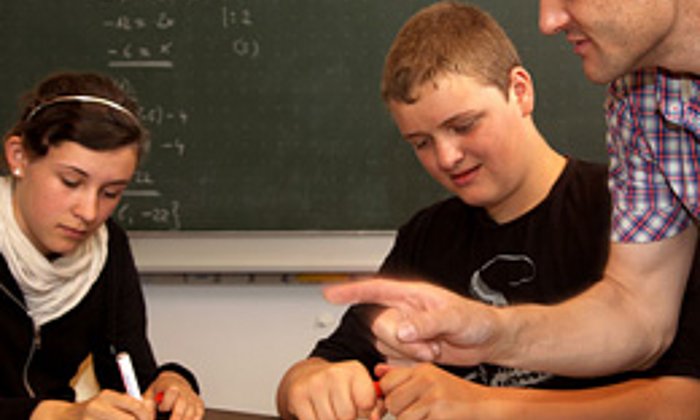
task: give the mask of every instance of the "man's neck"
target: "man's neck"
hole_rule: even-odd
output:
[[[666,40],[655,49],[659,52],[651,64],[657,67],[662,67],[674,72],[681,73],[690,73],[700,76],[700,3],[696,0],[690,0],[686,1],[680,1],[679,10],[679,15],[673,30],[668,36]]]

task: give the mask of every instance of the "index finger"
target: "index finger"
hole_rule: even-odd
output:
[[[175,387],[170,387],[164,392],[160,392],[155,395],[160,395],[160,400],[158,403],[158,408],[162,411],[173,411],[177,403],[180,398],[180,390]]]
[[[409,284],[405,281],[390,280],[383,278],[375,278],[371,279],[354,281],[342,284],[336,284],[325,287],[323,290],[324,298],[331,303],[338,304],[371,303],[394,307],[407,307],[406,303],[412,293]]]

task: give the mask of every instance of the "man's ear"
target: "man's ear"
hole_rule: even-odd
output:
[[[5,156],[9,170],[13,176],[18,177],[23,176],[27,163],[27,158],[22,137],[16,135],[12,135],[5,140],[4,147]]]
[[[527,70],[520,66],[515,66],[510,73],[510,87],[509,94],[511,95],[511,99],[515,101],[520,108],[523,116],[530,116],[534,110],[534,86],[530,75]]]

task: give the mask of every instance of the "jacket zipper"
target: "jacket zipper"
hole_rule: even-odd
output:
[[[23,384],[27,393],[30,398],[35,398],[36,395],[28,379],[29,368],[36,350],[40,349],[41,345],[41,328],[35,324],[32,319],[33,331],[33,336],[29,353],[24,365],[23,372]],[[4,285],[0,284],[0,288],[28,315],[28,311],[25,305],[11,293],[7,289]]]
[[[39,326],[34,325],[33,330],[34,334],[28,356],[25,363],[23,373],[23,378],[24,386],[31,399],[36,397],[34,390],[29,382],[28,376],[29,372],[29,368],[36,350],[40,349],[41,345],[41,332]]]

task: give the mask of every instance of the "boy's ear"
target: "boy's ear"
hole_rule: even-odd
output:
[[[522,66],[516,66],[511,70],[510,75],[511,86],[510,87],[510,95],[512,95],[512,99],[516,101],[521,110],[523,116],[529,116],[534,110],[534,87],[529,73]]]

